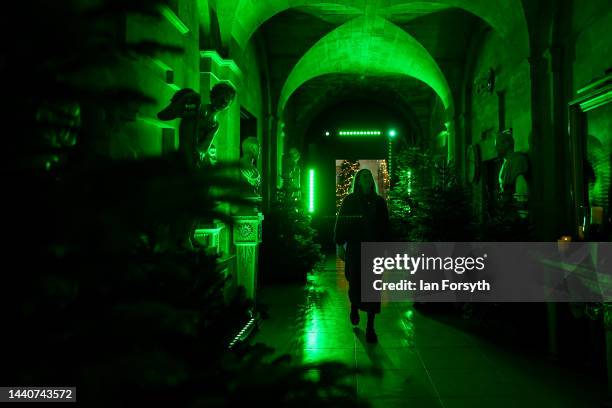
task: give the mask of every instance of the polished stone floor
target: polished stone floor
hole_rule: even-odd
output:
[[[376,322],[379,343],[375,345],[366,344],[364,336],[365,316],[362,312],[360,327],[355,330],[350,323],[346,281],[343,275],[341,261],[329,256],[323,267],[310,277],[307,286],[295,285],[264,287],[259,292],[259,300],[269,306],[270,319],[264,321],[254,340],[274,347],[278,355],[288,353],[298,362],[342,361],[352,367],[366,370],[365,374],[355,374],[352,379],[359,394],[368,398],[374,407],[527,407],[601,407],[604,386],[586,375],[560,367],[544,359],[510,351],[415,311],[411,304],[383,302],[382,311]]]

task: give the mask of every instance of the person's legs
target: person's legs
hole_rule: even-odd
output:
[[[358,287],[355,283],[353,277],[354,278],[352,257],[347,256],[345,259],[344,271],[345,277],[348,283],[348,295],[350,303],[351,303],[350,318],[352,325],[358,325],[360,320],[358,307],[359,303],[359,294],[357,291]],[[350,255],[352,252],[350,249],[346,252]]]
[[[353,303],[351,303],[351,309],[350,316],[350,320],[353,325],[358,325],[360,320],[358,307]]]
[[[350,320],[353,325],[358,325],[360,321],[359,310],[360,298],[358,282],[354,282],[351,274],[347,274],[348,286],[348,292],[349,298],[351,305]]]
[[[375,313],[373,312],[368,312],[367,315],[367,329],[375,330],[374,329]]]
[[[369,312],[368,311],[367,316],[366,340],[366,341],[370,343],[376,343],[378,339],[376,333],[374,329],[375,313],[373,312]]]

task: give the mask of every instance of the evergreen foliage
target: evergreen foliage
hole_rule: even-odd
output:
[[[523,207],[512,200],[505,199],[504,197],[499,197],[493,204],[487,218],[484,221],[480,233],[480,240],[486,242],[526,242],[535,240],[535,234],[533,221]]]
[[[311,218],[305,213],[302,203],[285,190],[281,188],[277,193],[276,199],[272,204],[269,212],[265,217],[263,226],[265,238],[261,246],[261,260],[260,265],[262,282],[306,282],[307,275],[323,258],[320,244],[315,243],[316,231],[311,225]]]
[[[461,185],[456,178],[453,165],[444,160],[434,160],[428,152],[413,147],[404,151],[398,155],[395,176],[396,184],[392,187],[390,205],[390,215],[396,238],[401,240],[417,242],[437,242],[474,241],[476,234],[476,230],[472,213],[469,189]],[[410,177],[406,174],[410,169]]]
[[[3,232],[4,240],[3,299],[4,347],[9,351],[3,360],[2,383],[18,386],[76,386],[80,404],[94,407],[159,405],[179,407],[244,406],[248,404],[280,406],[361,406],[353,390],[342,383],[349,370],[341,365],[301,366],[289,364],[286,358],[268,361],[270,351],[260,346],[243,345],[239,350],[228,350],[229,341],[250,317],[251,305],[242,292],[226,294],[227,277],[217,270],[215,259],[183,244],[195,219],[224,218],[217,209],[220,202],[237,202],[233,179],[221,176],[229,172],[192,172],[175,156],[126,161],[103,158],[95,148],[104,122],[95,122],[86,112],[108,113],[111,109],[130,110],[151,99],[139,92],[101,81],[91,72],[127,63],[125,58],[177,50],[162,44],[145,43],[126,45],[120,39],[122,31],[113,31],[131,13],[158,15],[159,0],[78,2],[36,2],[13,2],[2,16],[34,27],[11,37],[10,47],[0,61],[0,71],[8,83],[2,115],[20,128],[9,137],[8,168],[3,174],[5,218]],[[3,21],[2,27],[13,31],[14,26]]]
[[[338,175],[338,181],[336,187],[336,210],[339,211],[341,204],[344,199],[350,192],[354,175],[358,171],[360,167],[360,163],[356,161],[343,160],[341,164],[340,171]]]

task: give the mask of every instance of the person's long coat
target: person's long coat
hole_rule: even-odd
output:
[[[361,264],[361,242],[384,242],[390,240],[390,228],[388,210],[385,200],[377,194],[364,194],[352,193],[347,195],[343,201],[336,220],[335,233],[335,241],[337,245],[346,245],[345,268],[345,275],[349,283],[349,298],[352,304],[362,310],[376,313],[380,313],[380,302],[361,302]]]

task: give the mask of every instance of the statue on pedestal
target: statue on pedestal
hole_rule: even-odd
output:
[[[188,169],[196,170],[216,165],[217,160],[216,149],[213,143],[216,134],[219,128],[219,123],[217,119],[217,114],[227,109],[235,98],[236,92],[230,85],[221,83],[214,86],[210,93],[210,103],[202,106],[200,94],[189,88],[185,88],[176,92],[172,98],[169,105],[157,114],[159,120],[168,121],[180,118],[179,133],[179,146],[178,151]],[[168,226],[170,236],[177,240],[177,246],[187,248],[193,248],[192,237],[195,221],[186,217],[182,217],[173,225]]]
[[[512,201],[522,207],[525,206],[528,200],[528,185],[526,179],[529,169],[529,163],[527,155],[524,153],[514,151],[514,140],[511,128],[510,129],[498,133],[495,140],[496,150],[500,158],[503,158],[503,163],[499,173],[499,184],[502,198],[507,201]]]
[[[261,176],[257,167],[257,162],[260,152],[260,147],[256,137],[247,137],[242,143],[242,156],[240,160],[241,178],[243,185],[252,196],[260,196]]]
[[[181,118],[179,129],[179,151],[190,168],[199,168],[216,161],[207,158],[213,145],[214,138],[219,128],[219,123],[217,119],[217,114],[227,109],[234,100],[236,93],[235,89],[227,84],[221,83],[214,86],[210,92],[210,103],[202,106],[200,95],[192,89],[186,88],[177,91],[166,108],[159,112],[157,116],[160,120],[167,121]]]
[[[301,157],[299,151],[295,148],[290,148],[288,154],[284,156],[283,169],[283,187],[291,197],[299,198],[301,189],[300,181],[301,179],[299,161]]]

